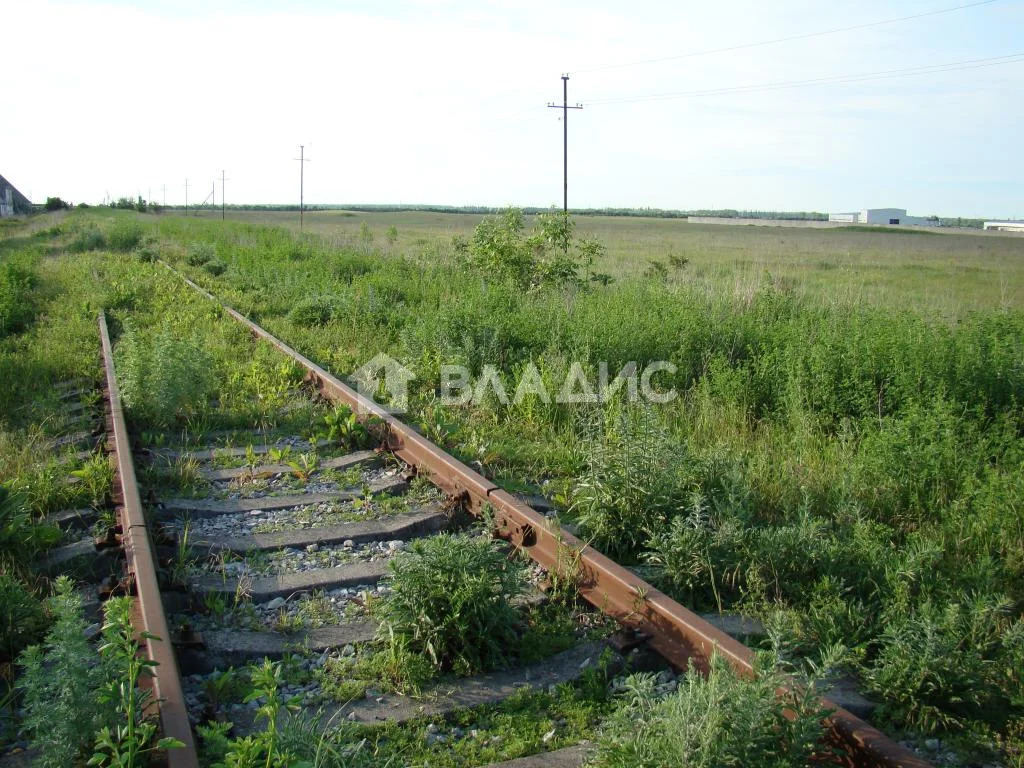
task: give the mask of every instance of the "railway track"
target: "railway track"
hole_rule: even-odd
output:
[[[532,559],[539,587],[554,574],[571,579],[590,609],[571,608],[581,632],[575,645],[534,664],[453,682],[416,700],[376,690],[325,706],[330,717],[368,724],[426,718],[441,721],[454,710],[503,700],[525,685],[541,689],[577,679],[609,647],[614,665],[626,655],[651,652],[674,669],[704,668],[715,651],[743,674],[753,674],[753,654],[747,647],[584,543],[515,496],[503,490],[226,305],[223,310],[252,333],[255,343],[269,343],[306,372],[306,396],[364,413],[375,422],[379,442],[375,450],[335,448],[299,470],[286,459],[307,455],[311,447],[296,436],[242,431],[205,444],[134,451],[124,416],[105,317],[98,320],[104,358],[107,447],[115,462],[119,531],[129,578],[124,588],[136,596],[137,622],[148,658],[156,662],[152,702],[162,733],[186,745],[166,753],[171,768],[198,766],[194,726],[204,719],[229,718],[245,731],[252,709],[237,703],[220,712],[210,697],[211,684],[226,667],[268,657],[296,659],[311,672],[352,656],[378,632],[365,607],[387,591],[388,561],[416,541],[456,527],[485,534],[481,521],[487,519],[493,533]],[[830,739],[847,753],[846,764],[863,766],[926,766],[923,760],[848,711],[825,702],[835,711],[828,721]],[[187,466],[205,490],[187,497],[142,495],[136,469],[152,474],[169,465]],[[537,757],[535,764],[579,765],[587,751],[574,746]],[[326,705],[309,686],[293,691],[310,710]],[[243,603],[244,621],[222,626],[226,606]],[[602,616],[613,619],[618,630],[600,631]],[[215,297],[182,276],[190,286],[220,306]],[[294,617],[315,615],[317,620],[298,627]],[[538,588],[523,603],[545,600]]]

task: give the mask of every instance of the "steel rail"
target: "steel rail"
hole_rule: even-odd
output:
[[[357,412],[379,419],[387,428],[388,448],[447,492],[463,499],[471,510],[479,511],[486,506],[492,507],[498,534],[524,550],[532,559],[546,569],[578,580],[581,595],[592,605],[627,626],[649,636],[649,645],[680,670],[693,665],[705,671],[715,650],[743,675],[754,675],[752,651],[619,564],[599,552],[414,431],[373,400],[367,398],[170,266],[164,265],[195,290],[223,308],[226,313],[304,368],[309,381],[326,400],[347,405]],[[826,719],[832,742],[849,753],[846,765],[892,768],[927,768],[931,764],[848,711],[825,699],[823,705],[834,712]]]
[[[108,446],[116,461],[117,484],[120,488],[122,538],[128,570],[134,581],[136,612],[139,622],[136,627],[143,635],[142,643],[147,658],[157,664],[149,681],[153,694],[153,701],[158,711],[163,736],[178,739],[185,747],[166,750],[166,763],[169,768],[198,768],[199,763],[177,663],[161,598],[154,552],[142,505],[114,366],[111,341],[105,315],[101,312],[98,320],[106,379],[107,408],[109,417]]]

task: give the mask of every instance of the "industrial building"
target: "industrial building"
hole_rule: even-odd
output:
[[[0,175],[0,218],[12,216],[18,214],[29,214],[32,210],[32,205],[30,201]]]
[[[1019,221],[988,221],[984,222],[983,226],[984,230],[1011,232],[1017,232],[1024,233],[1024,220]]]
[[[838,223],[881,225],[941,226],[937,219],[912,216],[908,215],[906,209],[890,208],[882,208],[878,209],[866,209],[856,212],[836,213],[830,214],[828,221]]]

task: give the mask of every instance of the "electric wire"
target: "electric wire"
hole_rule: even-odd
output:
[[[1024,52],[1000,56],[881,71],[830,76],[818,78],[764,83],[667,93],[601,98],[583,101],[587,105],[607,105],[645,102],[704,96],[742,94],[813,86],[843,84],[968,70],[1024,62]]]
[[[911,15],[825,30],[800,34],[713,49],[702,50],[636,61],[619,63],[574,70],[570,70],[568,74],[577,74],[597,72],[664,62],[715,54],[729,52],[842,33],[903,22],[955,12],[961,10],[992,4],[999,0],[979,0],[979,1]]]

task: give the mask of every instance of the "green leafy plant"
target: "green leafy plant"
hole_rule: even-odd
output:
[[[604,726],[598,742],[598,753],[592,765],[602,768],[615,768],[641,765],[650,768],[667,768],[681,765],[710,768],[731,765],[766,765],[797,768],[807,765],[812,757],[820,758],[829,754],[822,719],[827,713],[813,692],[813,685],[823,677],[835,657],[828,657],[822,665],[810,668],[805,687],[779,698],[775,691],[787,681],[775,668],[773,659],[761,660],[754,679],[740,677],[723,657],[715,653],[706,677],[692,667],[679,681],[675,693],[659,692],[655,675],[643,672],[626,678],[624,702]]]
[[[32,291],[37,281],[35,272],[24,264],[8,261],[0,264],[0,339],[23,330],[28,326],[35,314],[35,303],[32,296]]]
[[[222,275],[223,273],[227,271],[227,265],[222,261],[214,259],[209,261],[202,265],[204,270],[209,274],[215,277]]]
[[[527,235],[525,228],[525,222],[521,209],[507,209],[500,217],[487,217],[478,225],[466,250],[469,263],[491,277],[502,277],[521,289],[535,289],[543,286],[558,287],[582,284],[587,267],[602,253],[602,246],[594,239],[575,239],[573,221],[561,212],[539,214],[534,230]]]
[[[108,229],[106,236],[108,246],[113,250],[124,252],[128,252],[138,246],[142,239],[142,227],[138,222],[130,220],[120,220]]]
[[[397,555],[390,562],[391,572],[387,579],[391,591],[378,610],[382,620],[382,639],[386,644],[426,656],[437,671],[452,669],[463,674],[493,668],[508,659],[516,643],[518,616],[510,601],[525,590],[526,580],[521,565],[509,561],[500,546],[489,538],[443,534],[413,542],[411,550]]]
[[[353,673],[357,663],[351,659],[345,659],[329,658],[326,664],[317,668],[314,674],[323,692],[339,703],[347,703],[351,701],[363,699],[366,695],[369,684],[366,680],[353,679]]]
[[[203,691],[212,710],[216,711],[229,702],[240,700],[245,689],[245,681],[234,667],[223,670],[216,670],[203,681]]]
[[[192,266],[201,266],[209,262],[215,258],[216,254],[216,249],[214,245],[204,242],[193,242],[188,247],[186,258],[187,263]]]
[[[370,430],[358,418],[351,408],[340,404],[324,416],[324,425],[326,429],[321,432],[321,437],[329,444],[336,444],[345,448],[352,449],[367,448],[372,442],[372,436]]]
[[[570,492],[570,512],[579,524],[581,532],[601,551],[618,558],[634,558],[651,532],[659,529],[676,510],[682,478],[680,471],[684,458],[680,449],[648,409],[634,408],[611,416],[607,424],[598,425],[586,444],[586,470],[578,478]]]
[[[55,583],[55,595],[47,602],[54,621],[42,645],[28,647],[18,660],[23,672],[18,686],[24,697],[25,718],[22,725],[40,754],[39,763],[43,768],[61,768],[80,763],[92,746],[95,734],[116,721],[117,715],[113,701],[103,694],[120,678],[107,657],[100,657],[86,638],[86,625],[82,613],[81,601],[68,577],[60,577]]]
[[[392,626],[385,624],[381,630],[378,647],[375,651],[361,658],[357,666],[358,673],[357,677],[368,680],[378,681],[387,688],[396,692],[408,695],[419,695],[426,684],[437,676],[438,670],[431,660],[421,650],[413,647],[413,641],[405,634],[396,631]]]
[[[104,606],[105,620],[103,629],[104,643],[98,651],[110,666],[120,672],[118,678],[113,681],[108,692],[109,698],[114,700],[119,723],[103,726],[96,735],[93,754],[87,764],[95,766],[117,768],[133,768],[146,765],[155,753],[185,746],[180,740],[168,737],[155,740],[157,724],[144,716],[144,710],[151,691],[138,689],[138,681],[143,674],[150,674],[158,662],[142,657],[132,622],[133,600],[126,597],[110,598]],[[144,631],[139,638],[156,642],[162,639]]]
[[[68,250],[73,253],[80,253],[104,249],[107,245],[106,235],[94,224],[91,224],[79,230],[68,245]]]
[[[54,526],[34,523],[30,511],[30,504],[26,493],[12,493],[7,486],[0,484],[0,569],[26,574],[29,566],[38,554],[60,539],[60,530]]]
[[[114,474],[114,469],[108,457],[102,454],[95,454],[83,463],[79,469],[73,470],[70,474],[80,480],[84,488],[92,508],[98,510],[105,507],[113,486]]]
[[[223,616],[227,612],[228,608],[227,599],[223,593],[211,591],[203,594],[202,603],[203,609],[207,614],[217,617]]]
[[[213,365],[207,347],[194,338],[182,337],[168,327],[153,333],[129,326],[117,346],[119,374],[124,404],[133,415],[155,426],[165,426],[184,420],[202,410],[213,387]]]
[[[985,720],[1000,727],[1024,701],[1021,691],[1024,672],[1024,619],[1013,620],[1008,604],[977,597],[972,602],[939,604],[929,601],[909,610],[892,611],[877,643],[877,656],[866,669],[864,675],[868,688],[885,697],[884,713],[896,723],[908,723],[926,733],[965,729],[971,720]]]
[[[291,469],[293,475],[298,479],[303,481],[307,481],[311,475],[319,469],[320,463],[319,456],[313,452],[307,452],[299,455],[296,460],[290,460],[286,463]]]
[[[675,270],[679,271],[683,270],[689,263],[689,259],[683,255],[672,253],[668,256],[669,265]]]
[[[273,463],[278,464],[285,464],[291,456],[292,452],[292,445],[286,445],[282,448],[272,447],[268,450],[268,455]]]
[[[288,321],[302,328],[309,328],[326,325],[336,313],[338,303],[335,297],[328,296],[315,296],[297,302],[288,313]]]
[[[296,755],[281,746],[280,726],[284,714],[298,709],[298,698],[285,700],[279,692],[284,681],[282,664],[264,660],[263,664],[249,669],[252,689],[245,699],[246,703],[259,702],[255,717],[264,722],[264,728],[251,735],[237,739],[225,745],[223,761],[216,764],[225,768],[240,768],[262,766],[266,768],[289,768],[295,764]]]
[[[177,539],[175,550],[175,555],[171,563],[170,578],[173,584],[186,585],[188,577],[196,563],[196,559],[190,547],[191,521],[186,520],[182,530]]]

